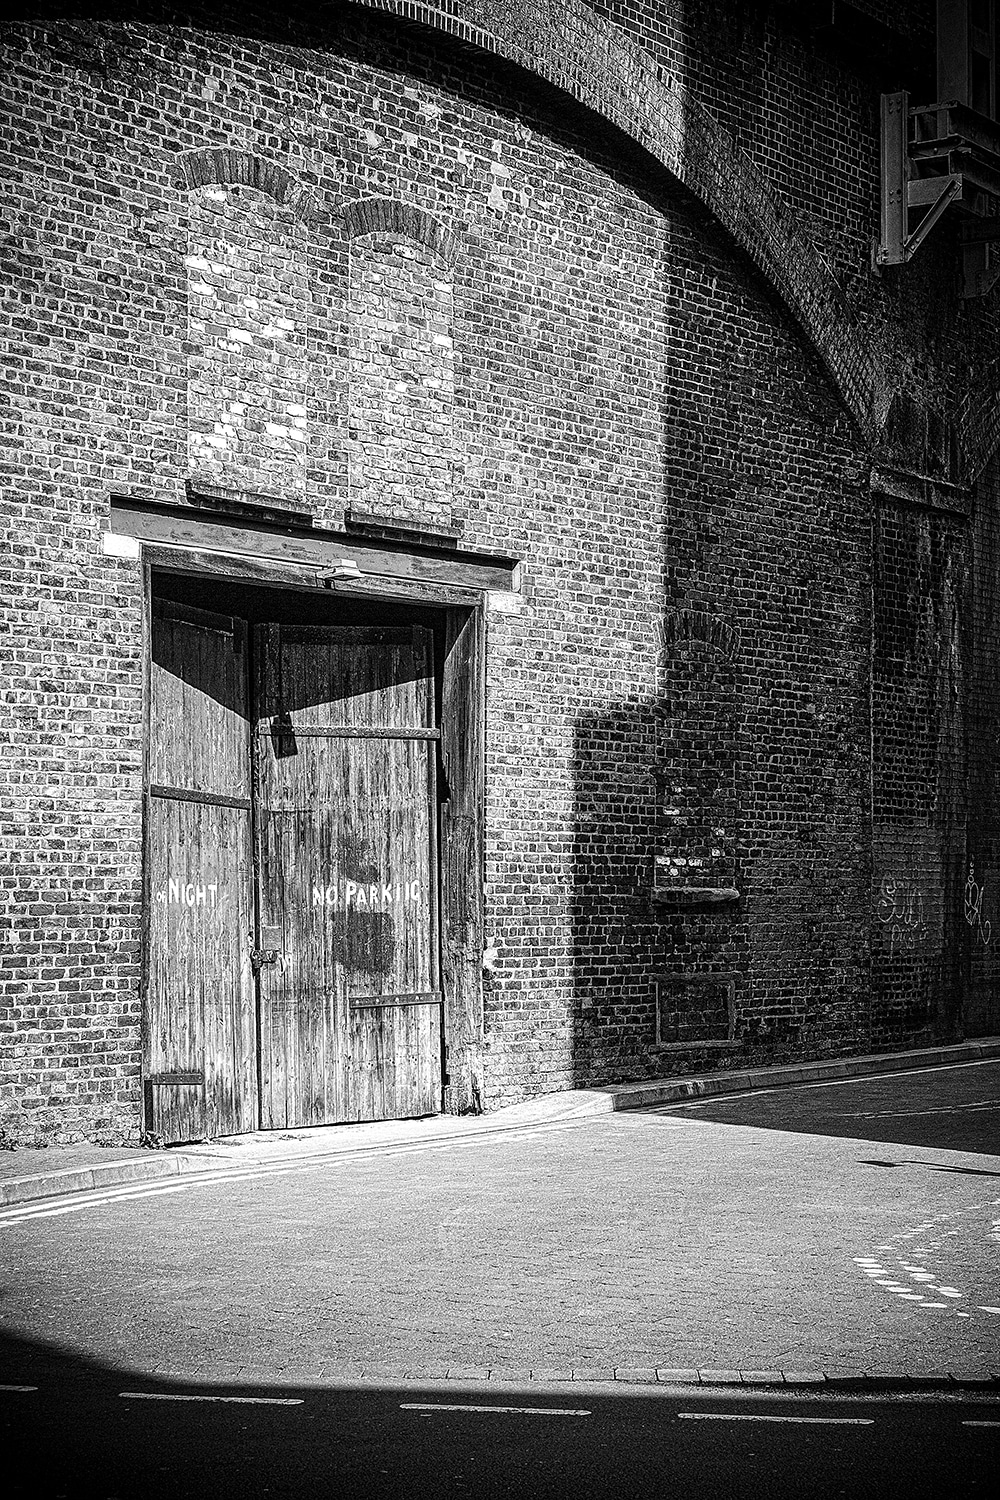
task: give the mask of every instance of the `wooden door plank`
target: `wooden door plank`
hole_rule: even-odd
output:
[[[448,796],[441,809],[442,973],[447,1080],[444,1106],[449,1112],[462,1113],[481,1109],[483,901],[484,693],[483,621],[481,611],[448,610],[442,690],[441,755]]]
[[[262,1066],[268,1120],[285,1124],[386,1117],[430,1111],[416,1055],[427,1024],[413,1019],[413,1007],[379,1005],[383,995],[432,994],[438,989],[434,854],[434,697],[432,635],[422,628],[276,627],[262,628],[257,642],[262,675],[259,697],[264,733],[258,735],[261,920],[282,925],[283,966],[261,972]]]
[[[156,794],[147,797],[147,901],[150,909],[145,1014],[145,1064],[150,1128],[171,1141],[250,1130],[257,1124],[255,1022],[248,945],[251,897],[247,695],[245,625],[226,617],[154,600],[151,643],[148,773]],[[157,1082],[162,1075],[199,1074],[202,1083]]]

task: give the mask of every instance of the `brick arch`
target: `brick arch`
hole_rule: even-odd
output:
[[[206,148],[182,153],[177,159],[177,187],[191,189],[209,186],[242,185],[254,188],[268,195],[278,204],[288,209],[296,219],[308,226],[314,225],[321,217],[320,205],[311,191],[305,187],[284,167],[267,161],[246,150],[230,148]]]
[[[881,430],[888,407],[888,390],[876,358],[856,325],[835,278],[811,240],[799,228],[793,211],[775,192],[765,176],[683,82],[612,23],[599,16],[582,0],[373,0],[351,0],[355,4],[448,34],[458,41],[503,58],[538,75],[600,115],[632,138],[705,206],[745,252],[794,316],[865,436],[873,442]]]
[[[736,658],[739,646],[739,636],[737,631],[721,619],[706,612],[692,609],[681,609],[671,613],[666,617],[663,627],[663,644],[665,652],[674,646],[697,642],[716,650],[732,661]]]
[[[397,199],[379,197],[355,201],[341,207],[340,215],[349,238],[375,233],[395,233],[422,245],[448,265],[453,267],[461,250],[458,236],[421,208]]]

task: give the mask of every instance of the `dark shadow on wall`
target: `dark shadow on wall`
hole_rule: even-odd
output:
[[[662,850],[672,847],[684,865],[674,885],[693,883],[707,891],[734,880],[731,864],[716,870],[706,868],[700,838],[665,839],[663,800],[682,800],[672,782],[668,755],[670,699],[635,696],[578,719],[574,747],[575,800],[573,837],[572,932],[574,988],[574,1081],[579,1085],[610,1083],[732,1066],[743,1055],[733,1030],[737,975],[745,968],[738,903],[716,901],[708,895],[688,901],[663,900]],[[704,785],[689,788],[702,806]]]
[[[625,1075],[633,1072],[624,1059],[642,1054],[641,1037],[651,1035],[654,1025],[652,984],[649,977],[655,936],[649,896],[653,877],[656,821],[654,769],[658,704],[652,700],[622,700],[603,711],[579,717],[574,737],[574,808],[571,911],[574,988],[573,1082],[583,1086],[606,1071],[608,1058],[618,1055]]]

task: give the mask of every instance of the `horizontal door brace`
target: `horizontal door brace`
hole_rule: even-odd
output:
[[[441,991],[433,991],[408,994],[381,996],[350,997],[351,1010],[412,1005],[436,1005],[442,1002],[443,996]]]
[[[221,806],[237,808],[243,810],[250,810],[251,804],[249,799],[187,789],[173,788],[157,784],[149,786],[149,792],[152,797],[169,800],[176,800],[212,806]]]
[[[397,739],[440,740],[440,730],[436,728],[407,727],[350,726],[323,728],[299,728],[290,724],[278,724],[273,726],[259,725],[258,733],[269,738]]]

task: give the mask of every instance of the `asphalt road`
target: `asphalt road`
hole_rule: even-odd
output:
[[[0,1212],[0,1330],[131,1371],[259,1379],[322,1379],[375,1366],[441,1373],[455,1369],[609,1374],[612,1366],[824,1371],[833,1374],[1000,1373],[1000,1157],[935,1144],[965,1107],[999,1094],[1000,1064],[992,1063],[729,1102],[681,1111],[612,1115],[500,1135],[363,1152],[325,1162],[155,1183]],[[921,1143],[888,1153],[884,1140],[820,1133],[827,1117],[862,1113],[862,1130],[883,1115],[887,1089],[897,1113],[921,1111]],[[771,1125],[723,1123],[705,1117],[724,1109],[771,1110]],[[977,1130],[989,1130],[989,1113],[976,1109]],[[815,1132],[804,1127],[810,1109],[821,1112]],[[796,1128],[775,1128],[779,1108]]]
[[[997,1434],[998,1406],[975,1398],[866,1403],[732,1393],[607,1384],[615,1373],[653,1382],[658,1367],[824,1372],[833,1377],[922,1375],[1000,1376],[1000,1156],[995,1155],[1000,1063],[987,1063],[566,1122],[455,1141],[405,1144],[327,1159],[160,1181],[0,1211],[0,1384],[27,1388],[0,1390],[4,1463],[25,1496],[292,1495],[649,1496],[697,1483],[730,1496],[933,1496],[992,1494],[997,1471]],[[176,1400],[224,1393],[240,1401]],[[765,1415],[837,1421],[761,1421]]]
[[[870,1141],[893,1146],[917,1146],[967,1152],[1000,1153],[1000,1062],[990,1061],[916,1070],[899,1074],[779,1088],[666,1107],[656,1113],[700,1118],[720,1123]],[[906,1166],[906,1152],[883,1152],[880,1166]]]
[[[1000,1461],[1000,1403],[808,1400],[669,1392],[615,1394],[587,1385],[489,1391],[462,1386],[199,1388],[114,1380],[107,1372],[78,1370],[40,1376],[37,1390],[0,1391],[0,1434],[10,1495],[28,1500],[204,1500],[275,1500],[279,1497],[370,1497],[374,1500],[441,1500],[448,1497],[607,1500],[686,1493],[740,1497],[948,1500],[993,1494]]]

